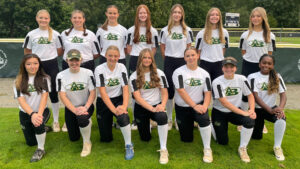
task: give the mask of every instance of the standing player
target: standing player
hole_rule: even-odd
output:
[[[250,162],[250,159],[247,153],[247,146],[250,140],[253,130],[254,124],[254,120],[256,117],[256,113],[254,112],[255,102],[254,97],[251,92],[249,84],[247,80],[244,76],[236,74],[235,73],[237,69],[236,65],[237,61],[232,57],[228,57],[224,59],[223,64],[222,70],[224,74],[215,79],[212,83],[213,88],[214,98],[212,113],[212,121],[218,143],[224,145],[228,144],[228,122],[237,125],[242,125],[240,140],[240,145],[238,149],[239,154],[242,161],[246,162]],[[242,100],[242,95],[247,95],[249,102],[249,109],[250,110],[246,111],[240,108]]]
[[[71,15],[71,17],[72,27],[66,30],[61,33],[63,43],[64,51],[62,66],[63,70],[67,69],[68,65],[66,61],[68,51],[72,49],[76,49],[80,51],[82,58],[81,65],[79,66],[92,70],[90,71],[94,71],[95,67],[94,60],[100,56],[100,49],[98,44],[97,39],[94,33],[86,28],[85,23],[85,16],[83,12],[79,10],[74,10]]]
[[[211,8],[208,12],[206,18],[205,29],[203,29],[197,34],[196,41],[196,48],[198,51],[200,55],[201,60],[200,65],[200,67],[207,71],[210,75],[212,81],[219,76],[223,74],[222,69],[222,61],[223,61],[226,48],[228,48],[229,40],[229,35],[226,29],[223,28],[222,23],[222,18],[221,11],[217,8]]]
[[[122,63],[126,66],[126,57],[125,53],[126,47],[126,43],[127,29],[118,23],[118,19],[119,15],[118,9],[115,5],[111,5],[107,7],[105,14],[107,18],[103,25],[98,30],[96,34],[101,49],[100,64],[106,62],[105,54],[108,47],[112,45],[117,46],[120,52],[120,58],[117,62]]]
[[[37,55],[33,54],[28,54],[23,57],[21,64],[19,72],[16,79],[14,86],[14,94],[18,101],[20,110],[19,115],[20,122],[25,139],[27,145],[31,146],[38,145],[37,149],[34,153],[30,161],[31,162],[35,162],[40,160],[45,154],[44,146],[46,137],[45,124],[50,117],[50,112],[47,106],[47,100],[50,88],[50,81],[48,77],[42,68],[42,64],[40,59]]]
[[[255,111],[257,114],[257,118],[255,119],[255,123],[254,130],[252,136],[253,139],[262,139],[263,135],[262,135],[264,123],[265,119],[273,123],[274,123],[274,151],[276,159],[282,162],[285,158],[282,151],[281,146],[286,126],[286,119],[284,109],[287,99],[285,94],[286,88],[283,80],[281,76],[276,72],[274,68],[275,60],[273,56],[265,54],[260,58],[259,63],[260,71],[249,75],[248,78],[251,83],[253,90],[253,94],[255,98],[257,104],[256,105]],[[276,96],[279,92],[280,97],[280,101],[279,106],[276,106]]]
[[[24,51],[24,55],[33,53],[40,57],[42,65],[46,73],[50,76],[51,80],[51,88],[50,97],[52,104],[53,120],[54,118],[52,127],[54,132],[60,132],[60,127],[58,119],[59,119],[59,104],[58,95],[56,91],[55,80],[56,76],[59,71],[57,59],[57,56],[61,56],[63,54],[61,37],[60,37],[59,33],[52,29],[49,24],[50,22],[50,15],[47,10],[42,9],[38,11],[36,16],[36,20],[39,26],[40,27],[29,32],[26,36],[25,41],[23,45]],[[66,131],[65,124],[61,130]]]
[[[193,132],[194,120],[198,123],[200,127],[200,132],[204,148],[203,151],[204,152],[203,161],[209,163],[213,161],[212,151],[210,147],[211,134],[211,130],[210,121],[208,113],[208,107],[210,103],[211,97],[211,86],[210,77],[208,73],[203,69],[198,66],[198,62],[199,56],[196,49],[192,47],[188,47],[184,53],[184,57],[186,65],[180,67],[175,70],[172,78],[176,89],[174,98],[175,102],[176,119],[178,124],[181,140],[185,142],[193,142]]]
[[[165,112],[165,106],[167,101],[168,95],[166,87],[168,87],[166,78],[164,74],[161,70],[157,69],[153,54],[151,49],[143,49],[138,57],[137,70],[131,75],[130,79],[130,83],[133,94],[136,101],[134,110],[134,114],[137,124],[139,133],[141,140],[146,141],[150,141],[151,137],[150,128],[150,118],[158,123],[158,132],[160,144],[160,158],[159,162],[162,164],[168,163],[168,151],[166,146],[168,133],[167,116]]]
[[[127,44],[127,51],[130,55],[129,71],[129,75],[131,75],[136,69],[137,65],[138,57],[140,53],[143,49],[147,48],[151,49],[154,56],[156,52],[156,48],[158,47],[158,34],[157,30],[152,27],[151,20],[151,16],[149,8],[146,5],[142,4],[137,7],[134,26],[128,29]],[[137,129],[135,119],[132,123],[132,129],[135,130]],[[135,101],[136,100],[132,99],[132,110],[134,113],[134,107]]]
[[[119,50],[117,46],[109,46],[106,50],[105,58],[107,59],[107,62],[102,64],[98,66],[95,70],[96,85],[99,90],[96,107],[97,111],[97,118],[100,134],[100,140],[104,142],[109,142],[113,140],[112,131],[112,126],[113,116],[115,116],[119,125],[124,138],[125,144],[125,160],[131,160],[134,155],[133,145],[131,141],[131,135],[130,122],[128,114],[127,109],[129,98],[129,94],[127,72],[125,65],[118,63],[120,56]]]
[[[82,61],[81,55],[79,51],[75,49],[71,49],[67,54],[67,61],[69,68],[63,71],[58,74],[56,79],[57,85],[57,90],[62,101],[65,106],[65,116],[66,124],[68,131],[70,141],[76,141],[80,139],[80,132],[83,138],[83,148],[81,153],[81,157],[84,157],[90,154],[92,145],[90,139],[92,122],[91,119],[94,109],[93,101],[94,101],[96,93],[95,88],[95,82],[93,74],[91,70],[85,68],[81,68],[80,65]]]
[[[171,12],[169,18],[168,25],[162,29],[160,35],[161,39],[161,43],[160,47],[162,56],[164,60],[164,72],[166,75],[169,86],[168,90],[169,98],[167,104],[168,126],[169,130],[171,130],[172,126],[173,99],[174,95],[174,88],[172,78],[173,73],[176,69],[185,64],[184,58],[184,52],[186,48],[190,47],[193,40],[193,36],[192,31],[186,24],[184,20],[185,19],[185,15],[183,7],[179,4],[172,5]]]

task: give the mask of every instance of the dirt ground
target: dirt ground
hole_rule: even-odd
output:
[[[1,108],[8,107],[18,107],[17,101],[18,100],[14,99],[13,93],[13,89],[12,88],[14,79],[10,78],[0,78],[0,106]],[[300,110],[300,99],[297,97],[300,96],[300,84],[287,84],[287,98],[288,98],[286,106],[287,109],[296,109]],[[63,107],[62,103],[61,106],[62,107]],[[128,105],[131,106],[131,104]]]

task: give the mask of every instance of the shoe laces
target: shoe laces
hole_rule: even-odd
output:
[[[278,156],[282,156],[283,154],[282,149],[279,147],[275,147],[274,150],[276,155]]]
[[[244,158],[248,158],[247,149],[246,147],[241,147],[240,150],[240,155]]]
[[[204,156],[211,156],[211,149],[204,149]]]
[[[160,152],[161,157],[164,158],[168,158],[168,151],[166,150],[158,150],[156,151]]]

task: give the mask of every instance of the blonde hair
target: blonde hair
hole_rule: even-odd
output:
[[[144,68],[142,64],[142,61],[146,53],[149,53],[151,57],[152,61],[151,65],[150,66],[150,81],[149,83],[151,88],[160,87],[160,79],[157,72],[157,67],[154,58],[154,56],[151,49],[147,48],[144,48],[140,53],[138,58],[136,71],[137,73],[137,81],[136,79],[137,88],[140,89],[145,85],[145,72]]]
[[[53,29],[49,26],[51,25],[48,25],[48,41],[51,42],[53,33]],[[42,9],[38,11],[36,15],[36,19],[41,13],[45,13],[48,14],[50,20],[50,15],[48,11],[44,9]]]
[[[212,23],[210,21],[210,17],[212,12],[216,10],[218,12],[219,16],[219,23],[218,21],[217,26],[219,33],[219,38],[222,44],[223,44],[227,43],[225,42],[225,38],[223,32],[222,17],[221,10],[220,12],[219,8],[214,7],[210,9],[207,14],[206,19],[204,34],[204,41],[208,44],[212,44]]]
[[[258,12],[262,18],[264,20],[262,21],[263,35],[264,40],[266,43],[270,43],[271,42],[270,33],[271,35],[270,27],[268,21],[267,15],[265,9],[261,7],[257,7],[253,9],[250,15],[249,22],[249,32],[248,37],[253,33],[253,29],[254,25],[252,24],[251,19],[253,15],[254,12]]]
[[[172,6],[168,22],[168,33],[171,34],[171,30],[174,26],[174,21],[172,15],[174,11],[177,7],[180,8],[182,15],[182,17],[180,21],[180,25],[182,26],[182,31],[185,36],[187,36],[187,26],[184,20],[185,18],[185,14],[184,9],[181,4],[176,4]]]
[[[108,23],[108,19],[106,17],[106,19],[102,26],[101,27],[103,30],[107,30]],[[109,5],[106,9],[106,13],[109,8],[113,8],[117,9],[118,12],[118,7],[115,5]]]
[[[109,46],[106,50],[106,51],[105,55],[107,55],[108,51],[113,50],[118,51],[118,52],[120,56],[120,52],[118,47],[113,45]]]

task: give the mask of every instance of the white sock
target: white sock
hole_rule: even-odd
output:
[[[168,128],[168,124],[164,124],[166,125],[158,125],[157,130],[158,128],[158,132],[160,143],[160,148],[161,150],[165,150],[167,149],[166,144],[167,144]]]
[[[247,147],[248,144],[251,138],[253,132],[253,128],[249,129],[244,127],[242,127],[240,134],[240,146],[238,147]]]
[[[282,119],[277,120],[274,124],[274,147],[281,147],[281,145],[285,131],[286,125],[286,121]]]
[[[35,135],[37,140],[38,145],[38,149],[44,150],[44,146],[46,137],[46,132],[45,132],[42,134],[36,135],[38,134]]]
[[[126,145],[131,144],[131,131],[130,124],[128,124],[128,125],[124,127],[120,127],[120,129],[124,138],[125,144]]]
[[[209,125],[205,127],[200,127],[200,133],[202,140],[204,148],[209,149],[210,149],[211,135],[211,126]]]
[[[83,128],[79,127],[81,135],[82,135],[83,139],[83,143],[91,143],[90,139],[91,133],[91,119],[89,119],[89,124],[85,127]]]
[[[53,121],[57,123],[59,118],[59,102],[55,103],[52,103],[52,109],[53,117]]]
[[[168,99],[166,106],[167,115],[168,117],[168,121],[172,121],[173,107],[174,103],[174,99]]]
[[[132,112],[133,120],[135,120],[134,113],[134,111],[135,99],[132,99]]]

